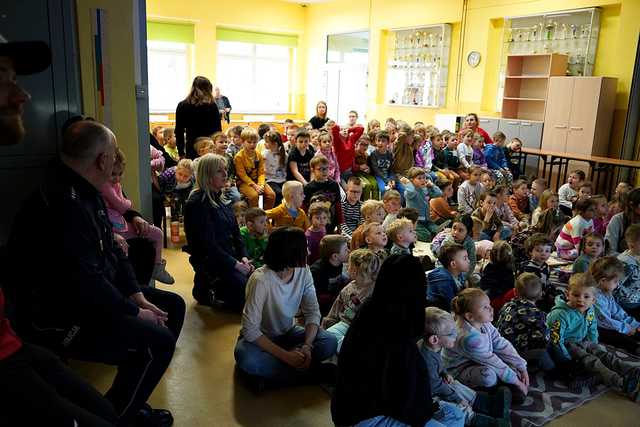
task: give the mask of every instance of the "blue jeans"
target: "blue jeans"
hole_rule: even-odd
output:
[[[241,336],[235,347],[234,356],[238,367],[248,374],[287,383],[294,381],[305,373],[296,370],[262,349],[255,344],[247,341]],[[334,335],[320,328],[313,343],[312,356],[313,363],[318,363],[330,357],[336,353],[337,342]],[[294,326],[290,331],[271,340],[277,345],[286,350],[290,350],[303,344],[305,336],[305,329],[300,326]]]
[[[399,179],[395,179],[395,190],[396,190],[400,193],[401,197],[402,204],[404,205],[404,186],[400,183]],[[385,189],[386,183],[381,177],[377,176],[375,178],[378,185],[378,187],[381,196],[385,193]]]
[[[512,230],[511,229],[507,227],[503,227],[501,231],[500,232],[500,240],[503,240],[508,241],[512,234]],[[487,232],[481,232],[480,235],[480,240],[488,240],[492,241],[494,236],[490,236]]]
[[[447,402],[439,401],[440,409],[434,414],[433,418],[426,423],[425,427],[464,427],[465,417],[464,412],[454,404]],[[354,427],[408,427],[408,425],[389,417],[383,416],[377,416],[360,422]]]

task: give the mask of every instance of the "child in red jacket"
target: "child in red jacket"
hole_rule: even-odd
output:
[[[364,130],[362,126],[357,124],[347,129],[341,131],[340,127],[336,123],[331,129],[333,137],[334,150],[337,158],[341,176],[341,180],[343,187],[346,185],[346,181],[352,173],[352,166],[355,156],[355,147],[357,142],[363,134]],[[350,114],[356,114],[357,119],[357,113],[353,110]]]

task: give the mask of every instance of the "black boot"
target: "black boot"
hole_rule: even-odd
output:
[[[506,387],[502,386],[497,389],[496,394],[492,395],[485,392],[478,392],[472,408],[474,412],[502,419],[504,418],[508,419],[510,412],[512,396],[511,391]]]

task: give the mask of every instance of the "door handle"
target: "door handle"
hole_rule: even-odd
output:
[[[570,127],[571,130],[575,130],[578,131],[583,130],[583,127]]]
[[[554,128],[561,129],[565,129],[568,127],[565,125],[554,125]]]

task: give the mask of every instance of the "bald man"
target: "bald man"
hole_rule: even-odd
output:
[[[121,425],[170,426],[174,419],[169,411],[151,409],[146,403],[171,361],[184,319],[185,303],[178,295],[149,287],[140,288],[130,263],[121,248],[115,241],[99,188],[111,178],[117,144],[116,138],[110,129],[97,122],[84,120],[73,124],[64,132],[61,153],[61,162],[53,167],[38,190],[28,198],[16,218],[9,245],[14,276],[22,281],[18,296],[19,326],[35,341],[71,358],[104,363],[117,366],[118,372],[106,396],[114,406]]]

